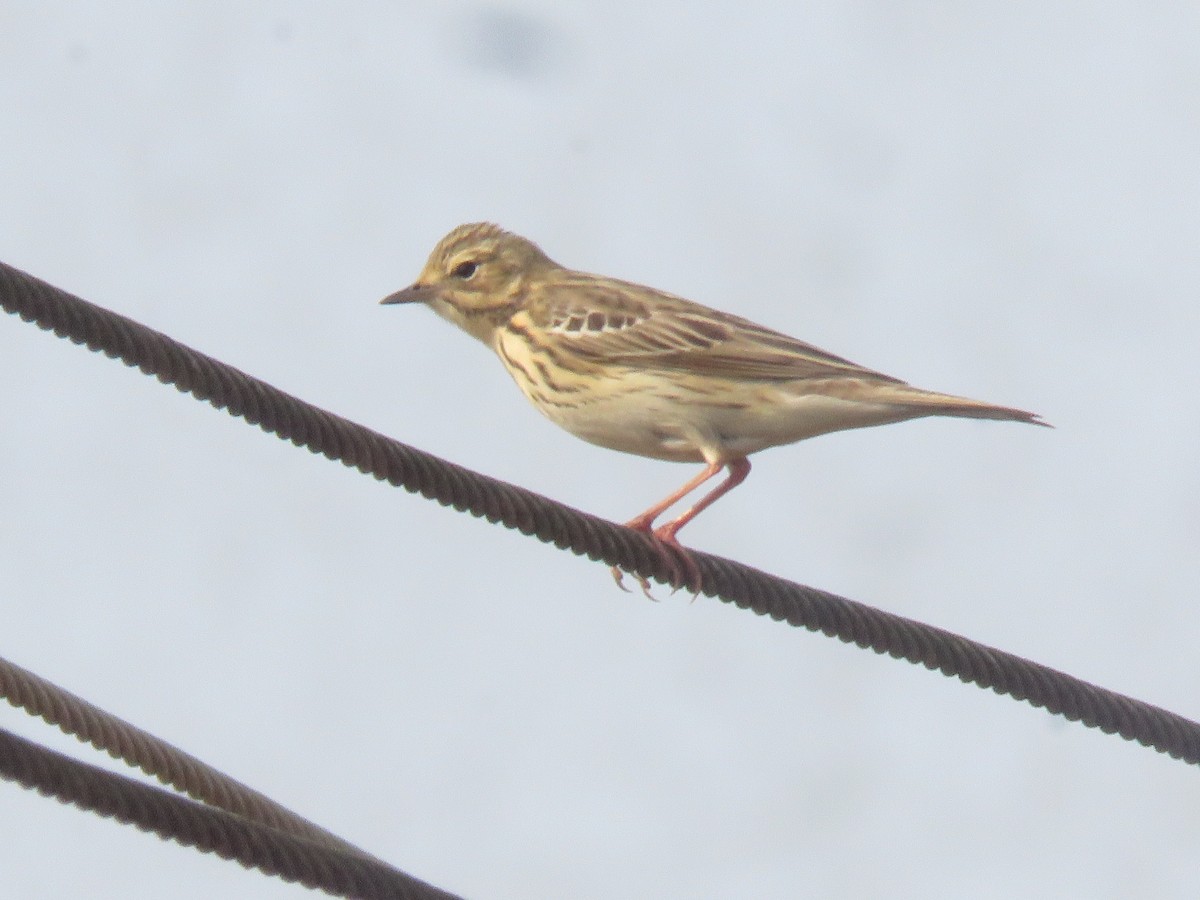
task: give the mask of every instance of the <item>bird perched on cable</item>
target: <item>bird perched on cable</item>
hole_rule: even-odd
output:
[[[1045,425],[1037,415],[1018,409],[922,390],[750,321],[646,286],[567,269],[553,261],[533,242],[488,223],[459,225],[437,244],[415,283],[381,301],[386,304],[421,302],[492,348],[522,391],[544,415],[579,438],[604,447],[658,459],[705,464],[705,469],[677,490],[625,524],[655,537],[675,555],[667,556],[676,585],[701,590],[698,567],[677,541],[678,530],[748,477],[751,453],[831,432],[933,416],[1007,420]],[[656,528],[653,523],[669,508],[727,468],[729,476],[679,516]]]

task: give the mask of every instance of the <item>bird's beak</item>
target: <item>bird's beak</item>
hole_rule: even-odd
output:
[[[435,294],[431,286],[417,282],[410,286],[384,298],[380,303],[386,305],[410,303],[425,303]]]

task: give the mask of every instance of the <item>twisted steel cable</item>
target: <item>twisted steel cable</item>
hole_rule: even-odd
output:
[[[116,759],[123,761],[194,799],[254,822],[316,842],[346,853],[375,859],[365,852],[198,759],[6,659],[0,658],[0,694],[12,705],[23,709]]]
[[[313,840],[240,817],[87,764],[38,745],[5,730],[0,730],[0,775],[64,802],[195,848],[305,886],[356,900],[459,900],[453,895],[361,854],[343,852],[324,841]]]
[[[85,301],[0,262],[0,306],[39,327],[122,361],[278,436],[392,484],[587,557],[669,584],[673,572],[650,538],[536,494],[457,466],[318,408],[133,321]],[[692,552],[702,575],[705,594],[781,621],[918,664],[1148,746],[1190,763],[1200,763],[1200,725],[1186,718],[960,636],[705,553]]]

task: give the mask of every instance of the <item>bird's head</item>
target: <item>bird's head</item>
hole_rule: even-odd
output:
[[[533,242],[488,223],[460,225],[443,238],[434,249],[416,281],[410,286],[381,300],[385,304],[423,302],[439,314],[486,343],[496,328],[521,308],[529,280],[557,266]]]

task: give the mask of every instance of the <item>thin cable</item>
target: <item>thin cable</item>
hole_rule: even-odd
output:
[[[102,352],[288,440],[400,487],[618,568],[669,583],[672,574],[648,537],[529,492],[446,462],[318,408],[152,330],[0,263],[0,303],[5,309],[60,336]],[[799,585],[720,557],[694,551],[707,594],[761,614],[941,672],[1153,748],[1191,763],[1200,763],[1200,725],[1174,713],[1104,689],[1049,668],[941,630],[810,587]]]
[[[459,900],[453,895],[358,853],[346,853],[321,841],[310,840],[206,806],[157,788],[79,761],[0,729],[0,776],[46,795],[194,848],[292,882],[354,900]]]

